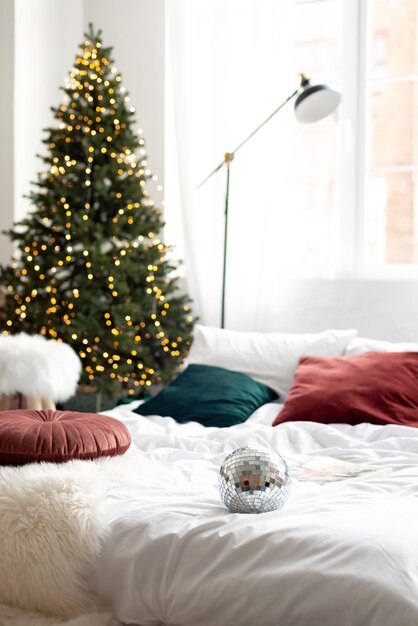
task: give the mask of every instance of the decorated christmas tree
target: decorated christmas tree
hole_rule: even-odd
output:
[[[41,158],[45,165],[30,195],[34,210],[7,233],[14,242],[16,250],[12,264],[0,269],[0,282],[5,292],[5,304],[0,313],[1,329],[4,333],[29,332],[69,343],[76,349],[84,364],[84,382],[100,390],[123,389],[131,394],[171,378],[187,353],[193,322],[189,307],[189,299],[179,289],[175,263],[170,260],[170,249],[159,239],[163,223],[160,209],[155,207],[146,190],[147,180],[152,176],[148,169],[143,139],[134,128],[134,108],[129,105],[129,98],[111,58],[111,48],[103,46],[100,31],[96,34],[91,26],[65,85],[63,103],[57,108],[52,108],[57,124],[46,130],[46,153]]]

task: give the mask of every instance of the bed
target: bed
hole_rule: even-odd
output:
[[[142,626],[413,626],[418,624],[418,402],[418,344],[393,344],[356,337],[356,331],[329,331],[308,335],[244,333],[197,327],[187,369],[156,397],[116,407],[105,413],[123,422],[133,439],[129,451],[117,458],[54,464],[34,464],[16,468],[0,468],[0,602],[65,618],[85,613],[70,626],[108,626],[107,606],[118,623]],[[277,450],[289,465],[293,477],[289,498],[282,509],[258,515],[229,513],[221,501],[217,485],[220,465],[228,454],[244,445]],[[372,472],[335,481],[303,477],[299,468],[335,464],[372,465]],[[53,624],[46,621],[3,622],[9,624]],[[0,624],[7,610],[0,607]],[[100,614],[86,613],[99,606]]]
[[[227,428],[208,428],[196,423],[180,424],[167,417],[143,417],[132,411],[136,404],[116,408],[108,413],[124,422],[131,432],[133,443],[130,455],[143,451],[153,466],[152,480],[140,481],[137,487],[115,489],[106,499],[103,512],[108,531],[89,584],[111,603],[118,619],[127,624],[181,626],[313,626],[412,626],[418,623],[418,430],[395,425],[288,423],[272,428],[271,424],[280,407],[276,402],[260,407],[245,423]],[[385,470],[364,480],[348,480],[325,484],[293,481],[290,498],[282,510],[258,515],[229,514],[220,501],[217,486],[217,471],[226,454],[248,443],[278,449],[292,467],[314,457],[331,457],[357,463],[369,462]]]

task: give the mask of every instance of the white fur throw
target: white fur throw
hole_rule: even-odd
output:
[[[87,586],[86,578],[99,551],[105,528],[100,515],[101,505],[108,492],[118,486],[134,485],[150,476],[151,466],[142,453],[135,451],[122,457],[106,458],[90,461],[73,461],[63,464],[42,463],[23,466],[18,468],[0,467],[0,603],[61,618],[71,618],[87,612],[107,609]],[[15,626],[20,622],[3,621],[0,606],[0,625],[8,624]],[[102,612],[98,619],[109,619]],[[75,622],[73,626],[81,626],[85,622]],[[98,621],[100,625],[109,623]]]
[[[31,336],[24,333],[14,335],[0,335],[0,395],[11,395],[15,393],[21,393],[26,396],[37,396],[57,402],[62,402],[74,395],[81,371],[81,361],[72,348],[65,343],[46,339],[42,336]]]
[[[120,626],[120,622],[114,619],[109,611],[89,613],[73,619],[69,619],[49,618],[43,615],[26,612],[4,605],[0,605],[0,626]]]

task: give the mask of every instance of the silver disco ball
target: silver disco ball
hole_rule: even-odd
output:
[[[226,457],[219,471],[219,489],[221,498],[227,508],[234,513],[262,513],[281,508],[286,501],[289,495],[291,480],[287,463],[276,451],[261,448],[243,447],[237,449]]]

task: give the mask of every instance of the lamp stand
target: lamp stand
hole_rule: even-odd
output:
[[[297,89],[278,107],[253,131],[231,152],[225,153],[224,160],[198,185],[198,189],[210,178],[226,164],[227,171],[225,201],[224,224],[224,242],[223,259],[222,282],[221,309],[221,329],[225,328],[225,310],[226,288],[227,249],[228,237],[228,220],[229,198],[230,176],[230,167],[236,153],[240,149],[280,110],[293,98],[298,94],[299,89]]]
[[[225,153],[224,159],[227,169],[226,191],[225,198],[224,229],[224,242],[223,263],[222,286],[221,311],[221,328],[224,329],[225,319],[225,300],[226,278],[227,254],[228,230],[228,219],[229,197],[230,173],[230,166],[234,157],[234,153]]]
[[[300,86],[292,93],[257,127],[231,152],[225,153],[224,160],[198,185],[198,189],[210,178],[225,165],[227,169],[226,190],[225,198],[224,233],[223,267],[222,278],[221,315],[221,328],[225,328],[226,275],[227,253],[228,227],[228,212],[229,198],[230,176],[230,167],[236,153],[293,98],[299,94],[295,107],[296,106],[300,107],[300,101],[304,100],[312,94],[325,93],[328,88],[324,85],[315,86],[311,86],[309,80],[304,74],[300,74]],[[339,101],[339,95],[335,92],[331,92],[334,94],[334,100],[331,107],[329,106],[324,110],[324,114],[318,117],[316,109],[315,115],[310,118],[305,115],[305,119],[299,117],[299,121],[303,121],[307,122],[316,121],[329,114],[338,106]],[[336,94],[338,98],[335,98]]]

